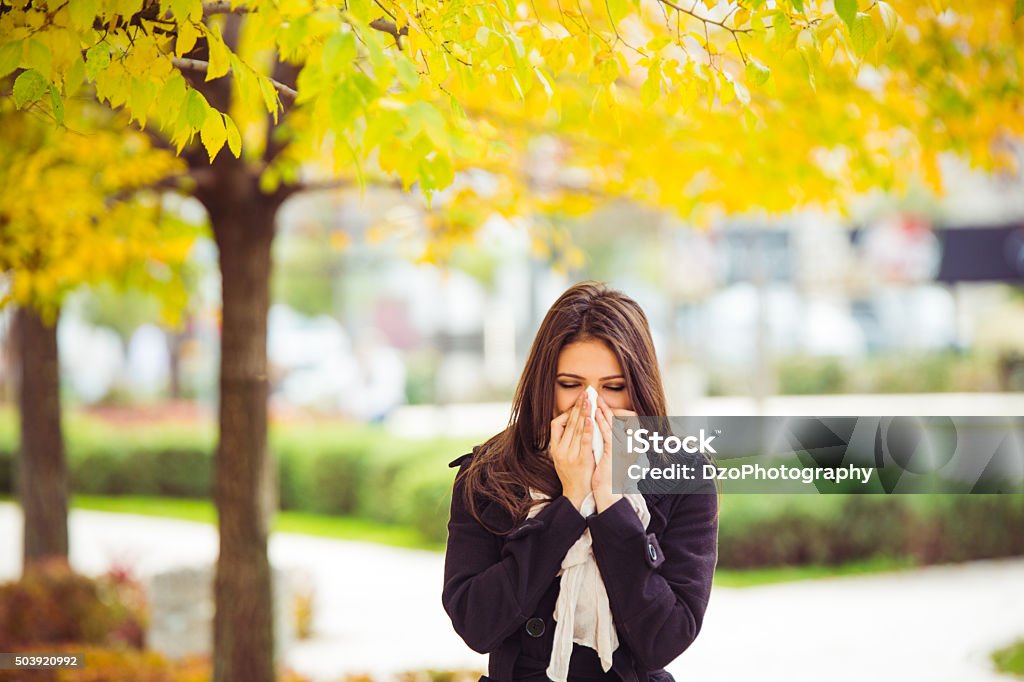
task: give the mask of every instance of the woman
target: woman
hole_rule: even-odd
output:
[[[460,467],[454,482],[442,599],[456,631],[474,651],[490,654],[486,679],[546,681],[556,665],[555,612],[566,554],[586,546],[597,569],[618,646],[612,654],[572,641],[567,680],[673,681],[663,668],[693,642],[701,627],[717,559],[718,494],[647,494],[625,496],[611,492],[612,426],[613,416],[666,415],[666,402],[646,315],[632,299],[597,282],[583,282],[567,290],[548,311],[535,339],[513,401],[508,428],[449,464]],[[595,463],[593,420],[601,432],[605,454]],[[596,419],[589,419],[588,385],[598,391]],[[601,604],[583,603],[573,613],[601,611]]]

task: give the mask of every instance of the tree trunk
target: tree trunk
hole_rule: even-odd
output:
[[[56,322],[47,326],[35,310],[25,307],[17,307],[14,331],[17,336],[19,366],[17,390],[20,413],[21,440],[17,461],[17,493],[24,516],[23,570],[27,570],[31,564],[54,557],[68,561],[68,481],[61,424],[59,366],[56,329]]]
[[[214,682],[272,682],[275,678],[272,577],[267,548],[270,520],[277,503],[267,443],[267,326],[272,243],[277,200],[259,193],[254,179],[237,166],[220,174],[221,190],[204,196],[218,246],[222,285],[222,307],[219,412],[219,440],[216,453],[215,500],[219,515],[220,550],[215,577]]]
[[[222,305],[219,410],[219,438],[216,454],[214,492],[218,515],[220,546],[215,579],[214,651],[214,682],[273,682],[276,674],[275,661],[273,583],[267,549],[270,521],[278,503],[267,443],[267,410],[268,390],[267,329],[270,293],[271,253],[277,210],[292,190],[282,187],[270,195],[260,192],[258,180],[262,167],[284,143],[274,137],[275,123],[268,118],[267,145],[262,162],[234,158],[225,149],[207,166],[202,148],[194,148],[189,158],[189,167],[203,176],[194,193],[207,210],[218,248],[222,285]],[[193,73],[186,76],[219,111],[229,111],[232,97],[228,78],[207,82]],[[230,14],[225,17],[222,37],[231,48],[237,47],[242,17]],[[278,62],[273,73],[278,81],[293,83],[299,67]],[[205,58],[201,42],[189,56]]]

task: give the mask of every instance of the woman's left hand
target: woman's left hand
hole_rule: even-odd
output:
[[[612,425],[614,416],[637,416],[634,411],[623,409],[614,409],[609,406],[602,396],[598,395],[598,408],[595,415],[595,420],[603,438],[604,444],[604,452],[594,471],[592,478],[592,486],[597,512],[601,512],[623,497],[621,493],[612,493],[612,454],[613,448]]]

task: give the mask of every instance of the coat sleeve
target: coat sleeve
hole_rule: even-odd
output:
[[[488,653],[494,650],[530,617],[559,571],[565,554],[586,529],[586,520],[564,495],[554,499],[533,517],[524,521],[507,536],[503,546],[499,537],[480,524],[469,512],[464,503],[462,477],[458,474],[454,483],[445,559],[442,602],[455,630],[473,651]]]
[[[718,518],[716,493],[692,493],[675,501],[660,537],[647,532],[628,499],[622,498],[601,512],[587,517],[595,559],[605,584],[618,634],[627,644],[635,660],[649,670],[661,669],[687,649],[699,633],[710,594],[717,557]]]

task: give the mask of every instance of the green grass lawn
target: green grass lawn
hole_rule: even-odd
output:
[[[1024,639],[1022,639],[1002,649],[993,652],[992,659],[995,664],[997,669],[1002,672],[1024,677]]]
[[[426,542],[415,529],[376,522],[360,518],[322,515],[292,511],[278,511],[271,531],[302,534],[329,538],[362,541],[401,547],[443,551],[445,545]],[[180,519],[212,524],[216,522],[216,512],[210,501],[188,499],[132,496],[93,496],[75,495],[72,499],[72,508]]]
[[[906,559],[878,559],[853,562],[837,566],[827,566],[817,565],[778,567],[742,570],[720,569],[716,571],[715,584],[724,587],[752,587],[776,583],[822,578],[879,573],[913,568],[917,565]]]
[[[444,544],[427,542],[414,529],[350,517],[327,516],[293,511],[279,511],[274,518],[273,531],[302,534],[328,538],[370,542],[385,545],[434,551],[444,551]],[[913,564],[906,560],[889,559],[854,562],[839,566],[797,566],[742,570],[720,569],[716,571],[715,584],[724,587],[748,587],[800,580],[875,573],[912,568]],[[73,508],[118,513],[127,513],[215,524],[216,518],[214,507],[209,501],[188,499],[130,496],[96,496],[74,495],[71,503]],[[1,500],[10,501],[10,497],[0,496]]]

